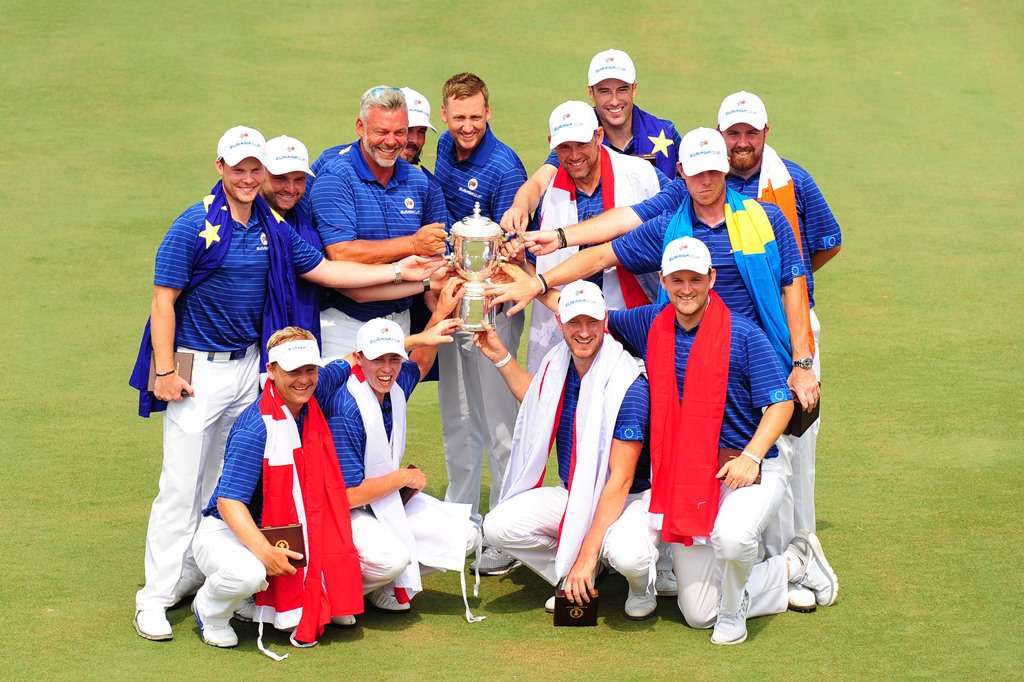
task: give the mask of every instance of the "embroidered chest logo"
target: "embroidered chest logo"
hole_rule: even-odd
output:
[[[404,204],[407,209],[413,209],[415,204],[414,200],[410,197],[406,197],[404,201]]]
[[[267,246],[268,244],[268,240],[267,236],[265,232],[261,232],[260,235],[260,242],[262,246]]]
[[[476,178],[471,178],[467,183],[467,187],[472,191],[476,190],[479,184]]]

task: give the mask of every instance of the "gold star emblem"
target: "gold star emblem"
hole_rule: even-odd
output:
[[[205,239],[207,249],[215,242],[220,242],[219,229],[220,225],[212,225],[209,221],[205,221],[205,229],[199,233],[199,236]]]
[[[669,155],[669,146],[674,144],[674,140],[666,137],[664,129],[662,129],[657,137],[651,136],[647,136],[653,145],[651,154],[656,155],[662,152],[667,158]]]

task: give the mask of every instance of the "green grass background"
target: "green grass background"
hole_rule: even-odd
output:
[[[6,569],[0,581],[0,678],[403,678],[792,678],[1020,678],[1022,653],[1020,396],[1022,312],[1020,167],[1024,8],[1019,2],[671,3],[370,3],[40,2],[1,0],[0,5],[0,198],[2,234],[0,333],[4,372],[0,388],[0,509]],[[605,581],[606,604],[598,629],[554,630],[540,610],[547,590],[527,571],[486,581],[475,609],[489,619],[471,627],[461,620],[457,576],[432,576],[409,618],[368,614],[354,631],[333,631],[320,646],[276,666],[256,652],[252,628],[240,625],[240,651],[217,651],[201,643],[186,610],[173,611],[174,642],[143,642],[132,630],[133,595],[142,579],[144,532],[160,466],[160,418],[139,420],[126,381],[147,311],[154,249],[174,216],[210,188],[215,142],[224,128],[241,123],[303,139],[313,152],[352,138],[358,95],[373,83],[407,84],[429,95],[437,116],[439,84],[457,70],[477,71],[491,86],[494,130],[533,168],[544,158],[547,113],[563,99],[581,98],[589,56],[611,45],[630,51],[641,74],[637,103],[676,122],[681,130],[712,124],[721,97],[742,87],[762,94],[771,113],[771,144],[813,171],[844,228],[844,251],[816,279],[824,329],[824,412],[818,471],[819,532],[843,584],[839,603],[814,615],[785,614],[751,621],[748,643],[728,650],[710,646],[707,632],[688,630],[671,600],[662,600],[656,620],[632,624],[621,617],[622,580]],[[432,493],[442,493],[444,473],[434,387],[414,399],[410,450],[429,473]]]

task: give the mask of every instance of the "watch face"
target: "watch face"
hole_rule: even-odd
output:
[[[794,361],[793,365],[796,367],[807,370],[811,369],[813,365],[813,358],[802,358]]]

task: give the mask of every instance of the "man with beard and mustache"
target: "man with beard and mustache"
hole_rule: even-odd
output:
[[[768,116],[763,101],[755,94],[741,91],[727,96],[721,104],[718,115],[718,128],[725,138],[730,160],[730,172],[726,180],[728,186],[743,195],[777,204],[787,219],[797,238],[806,272],[811,326],[814,338],[813,356],[809,365],[820,382],[820,325],[815,309],[813,273],[840,252],[842,239],[840,228],[819,188],[809,173],[796,163],[782,157],[765,142],[769,131]],[[768,551],[775,552],[786,546],[798,531],[814,531],[816,527],[814,492],[816,446],[820,423],[818,419],[801,437],[783,436],[779,443],[782,458],[790,474],[790,484],[780,512],[778,534],[768,542]],[[791,605],[795,610],[814,611],[814,597],[805,591],[790,594]]]
[[[610,49],[598,53],[592,58],[588,71],[588,92],[604,133],[603,144],[614,151],[648,160],[667,178],[675,178],[680,136],[672,121],[654,116],[633,103],[638,83],[633,60],[623,51]],[[559,167],[557,155],[552,152],[545,162],[517,192],[513,204],[501,219],[501,226],[508,231],[521,231],[525,229],[540,198]]]
[[[260,193],[265,180],[265,141],[261,132],[239,125],[227,131],[218,142],[215,168],[220,178],[209,194],[175,219],[156,252],[150,320],[146,325],[129,385],[139,391],[139,416],[166,410],[163,428],[163,459],[158,493],[152,505],[146,539],[145,584],[136,595],[135,629],[142,638],[165,641],[173,636],[165,610],[196,590],[202,581],[190,550],[202,503],[212,493],[223,457],[225,439],[234,420],[256,396],[261,362],[261,348],[272,332],[294,322],[297,278],[332,287],[369,286],[393,281],[396,273],[416,283],[431,273],[419,257],[382,265],[327,261],[272,210]],[[179,375],[175,353],[193,355],[191,383]],[[152,391],[147,387],[151,369],[155,378]]]
[[[320,234],[328,258],[366,263],[384,263],[409,255],[435,256],[444,253],[447,215],[443,194],[425,173],[402,158],[408,140],[408,111],[404,94],[399,88],[377,85],[363,94],[355,127],[360,142],[343,149],[321,166],[310,196],[315,225]],[[410,329],[410,309],[414,296],[430,286],[425,282],[418,291],[412,286],[396,287],[387,300],[368,300],[356,292],[329,292],[322,303],[321,328],[324,357],[330,358],[342,357],[353,349],[357,331],[365,321],[379,317],[395,320],[407,333]]]
[[[445,346],[439,350],[439,392],[448,480],[447,501],[472,504],[476,523],[483,521],[478,512],[483,458],[489,456],[491,483],[490,503],[495,505],[508,458],[517,408],[515,401],[504,388],[500,375],[473,347],[469,336],[459,342]],[[496,137],[489,124],[491,113],[487,86],[478,75],[461,72],[449,78],[442,87],[441,115],[448,128],[438,139],[435,173],[442,186],[450,217],[453,222],[474,214],[475,205],[479,204],[480,214],[495,220],[508,209],[516,191],[526,179],[525,168],[514,151]],[[500,575],[510,570],[515,561],[493,548],[487,546],[476,567],[483,575]],[[517,351],[524,322],[523,315],[508,317],[501,315],[495,329],[507,347]]]
[[[482,354],[497,367],[513,395],[521,404],[516,424],[512,453],[499,502],[487,515],[483,528],[488,542],[514,556],[554,586],[561,580],[567,597],[571,602],[586,603],[597,595],[594,583],[599,564],[607,563],[626,578],[630,589],[624,606],[627,618],[638,620],[649,617],[656,608],[654,569],[658,554],[656,537],[648,518],[650,478],[649,461],[644,450],[649,411],[648,386],[636,360],[618,342],[604,333],[608,312],[599,286],[583,279],[565,286],[556,305],[560,342],[547,353],[533,375],[518,364],[493,330],[478,333],[475,341]],[[556,443],[559,486],[541,486],[552,441]],[[547,611],[554,612],[553,596],[544,604]]]

